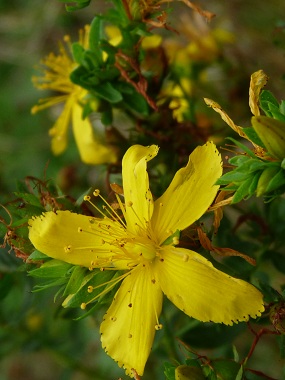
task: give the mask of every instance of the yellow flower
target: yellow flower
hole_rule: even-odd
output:
[[[57,55],[50,53],[41,63],[42,76],[32,78],[34,85],[40,89],[47,89],[55,91],[60,94],[40,100],[38,105],[35,105],[32,109],[33,114],[44,109],[48,108],[60,103],[64,103],[63,110],[54,125],[49,131],[51,138],[51,144],[52,150],[55,155],[59,155],[65,151],[67,146],[67,135],[69,124],[72,122],[74,136],[82,161],[88,164],[96,164],[116,162],[116,155],[115,151],[112,147],[105,144],[99,137],[94,135],[94,130],[89,118],[82,119],[82,105],[87,94],[86,90],[72,83],[70,79],[70,74],[77,66],[72,56],[70,39],[69,36],[65,36],[64,43],[59,43],[59,54]],[[85,26],[85,31],[80,30],[79,35],[79,42],[82,47],[88,48],[89,40],[89,26]]]
[[[76,265],[107,270],[123,270],[122,275],[109,283],[108,290],[120,282],[120,286],[104,318],[100,328],[102,345],[106,351],[118,364],[126,369],[127,375],[132,376],[132,368],[141,376],[150,352],[156,330],[163,328],[159,321],[164,293],[179,309],[188,315],[204,322],[209,321],[231,325],[235,322],[246,321],[251,317],[259,316],[264,309],[261,293],[249,283],[232,277],[218,270],[205,258],[196,252],[178,247],[179,241],[175,232],[185,229],[203,215],[215,198],[218,188],[215,183],[222,173],[221,158],[213,142],[209,142],[196,148],[189,158],[188,165],[177,172],[168,188],[162,196],[154,201],[149,186],[147,164],[158,152],[158,147],[154,145],[146,147],[135,145],[129,148],[124,157],[122,171],[125,204],[117,197],[123,218],[107,202],[103,209],[103,218],[92,218],[67,211],[48,212],[31,220],[29,236],[36,249],[51,257]],[[100,196],[97,189],[93,195]]]

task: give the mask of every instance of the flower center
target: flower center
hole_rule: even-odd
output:
[[[145,243],[139,244],[134,243],[133,253],[143,258],[146,260],[152,261],[157,255],[155,247],[150,243],[149,242],[147,243],[143,242]]]

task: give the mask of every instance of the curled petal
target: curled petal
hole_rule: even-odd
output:
[[[152,195],[149,188],[149,180],[147,170],[147,162],[157,155],[158,151],[158,147],[155,145],[145,147],[140,145],[133,145],[128,149],[123,158],[122,165],[122,170],[123,184],[126,208],[126,220],[128,229],[134,232],[138,232],[138,228],[145,227],[145,223],[149,221],[151,217],[153,209],[153,202]]]
[[[261,91],[266,84],[268,80],[268,79],[267,75],[262,71],[264,70],[259,70],[251,75],[250,85],[249,92],[249,104],[251,111],[253,115],[258,116],[260,115],[259,104],[259,96]]]
[[[49,135],[51,136],[51,145],[52,151],[56,156],[62,153],[66,150],[67,144],[67,133],[71,118],[71,114],[73,105],[73,101],[71,97],[68,98],[60,115],[56,121],[53,126],[49,131]]]
[[[250,316],[254,318],[261,315],[261,313],[264,309],[262,294],[252,285],[242,280],[234,278],[218,270],[206,259],[196,252],[180,248],[165,246],[162,254],[163,260],[156,260],[154,268],[157,278],[162,290],[171,301],[180,309],[188,315],[204,322],[210,321],[230,325],[234,322],[247,321]]]
[[[102,345],[108,355],[112,357],[117,362],[119,366],[126,369],[126,374],[132,377],[133,373],[132,368],[141,376],[144,371],[144,367],[150,353],[162,306],[162,292],[153,275],[149,265],[139,265],[135,270],[130,271],[129,275],[125,278],[116,294],[112,303],[105,316],[100,328]]]

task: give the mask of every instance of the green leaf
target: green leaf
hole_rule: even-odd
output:
[[[77,5],[65,5],[67,11],[70,12],[82,9],[88,6],[89,5],[91,0],[77,0],[75,3]],[[74,3],[75,2],[73,1],[69,1],[72,3]],[[59,0],[65,2],[67,1],[63,0]]]
[[[38,197],[33,194],[20,192],[15,192],[14,194],[18,197],[20,198],[29,204],[32,205],[36,206],[42,209],[43,209],[42,205]]]
[[[221,359],[222,360],[217,360],[211,361],[211,365],[214,369],[219,380],[236,380],[237,375],[240,370],[241,366],[240,364],[236,362],[231,360]]]
[[[41,252],[37,250],[36,250],[28,257],[28,261],[45,260],[50,258]]]
[[[89,47],[90,49],[94,54],[96,58],[97,65],[100,66],[102,65],[103,61],[102,51],[100,47],[100,41],[102,37],[103,19],[98,15],[96,15],[93,19],[90,26],[89,39]]]
[[[164,375],[166,376],[166,380],[175,380],[175,367],[174,365],[167,362],[165,362],[164,365]]]
[[[115,89],[110,82],[106,82],[98,85],[93,88],[92,87],[92,92],[97,96],[113,104],[120,102],[123,98],[120,92]]]
[[[248,161],[252,159],[252,158],[246,155],[238,155],[231,157],[228,161],[231,165],[236,166],[240,166]]]
[[[252,181],[249,187],[248,192],[248,193],[251,197],[255,192],[257,188],[258,182],[262,172],[260,171],[256,172],[252,178]]]
[[[224,185],[228,184],[232,182],[237,183],[247,180],[250,174],[246,172],[242,172],[238,171],[236,169],[232,171],[225,174],[216,181],[216,184],[219,185]]]
[[[72,51],[73,57],[76,63],[81,64],[82,64],[83,59],[85,50],[82,45],[78,42],[76,42],[72,44]]]
[[[86,268],[85,268],[78,266],[74,266],[71,271],[71,275],[67,284],[64,291],[63,296],[66,296],[70,294],[75,294],[79,289],[86,275]]]
[[[84,277],[77,292],[74,294],[70,294],[64,301],[62,305],[64,307],[79,307],[83,303],[87,303],[91,301],[102,293],[108,285],[107,283],[117,274],[112,271],[105,271],[95,270]],[[92,287],[94,291],[90,292],[88,291],[88,287]]]
[[[265,149],[265,147],[262,141],[259,137],[255,130],[251,127],[245,127],[247,128],[243,128],[243,130],[247,136],[252,142]]]
[[[282,100],[279,107],[281,113],[285,116],[285,101],[283,100]]]
[[[235,193],[231,203],[234,204],[239,202],[246,198],[249,194],[249,188],[253,180],[253,176],[251,176],[241,184],[238,189]]]
[[[30,271],[29,274],[30,275],[34,277],[49,278],[55,278],[64,277],[69,269],[73,266],[72,265],[68,263],[59,260],[53,259],[45,263],[39,268]]]
[[[272,116],[269,108],[269,104],[274,105],[277,107],[279,107],[279,103],[278,102],[271,92],[268,90],[262,90],[262,91],[259,98],[260,106],[260,108],[264,111],[267,116]]]
[[[275,190],[281,187],[281,186],[285,185],[285,172],[283,169],[279,169],[281,170],[269,181],[266,191],[266,192],[270,192]]]

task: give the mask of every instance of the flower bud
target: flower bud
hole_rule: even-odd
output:
[[[276,174],[280,171],[280,167],[278,166],[270,166],[264,170],[261,174],[258,180],[256,191],[256,192],[257,198],[265,193],[266,193],[268,186],[269,183]]]
[[[285,157],[285,123],[282,121],[265,116],[253,116],[251,120],[252,121],[252,125],[255,131],[258,135],[268,152],[272,157],[282,161]]]
[[[189,366],[185,365],[181,365],[175,368],[175,380],[201,380],[205,379],[202,369],[198,367]]]

